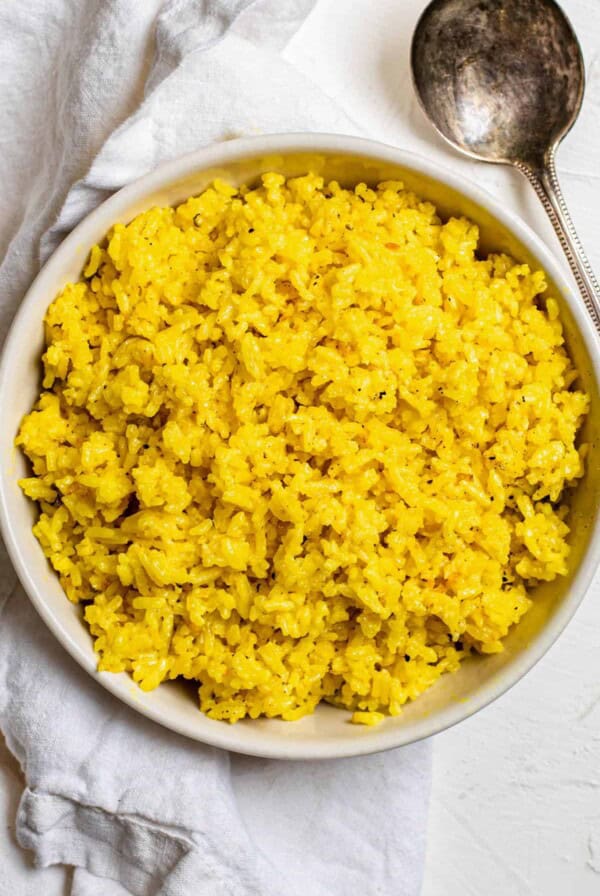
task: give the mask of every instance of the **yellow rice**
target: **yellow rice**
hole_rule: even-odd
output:
[[[82,602],[102,671],[129,671],[144,690],[181,676],[199,682],[200,708],[213,718],[301,717],[324,700],[353,711],[355,721],[372,725],[424,691],[471,652],[498,653],[509,630],[530,607],[529,587],[565,574],[568,555],[565,488],[582,476],[585,448],[574,443],[589,400],[573,386],[577,374],[565,350],[557,302],[545,296],[545,275],[502,255],[478,256],[478,228],[466,219],[439,220],[434,207],[393,182],[346,189],[312,174],[289,180],[271,172],[258,187],[235,189],[220,181],[176,208],[154,208],[109,232],[105,247],[94,246],[80,283],[68,284],[47,310],[43,392],[16,439],[33,465],[21,488],[41,506],[35,532],[71,601]]]

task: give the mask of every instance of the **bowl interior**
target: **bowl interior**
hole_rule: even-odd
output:
[[[347,151],[307,137],[295,141],[297,147],[253,151],[251,141],[197,154],[171,164],[115,195],[81,224],[64,242],[35,282],[21,308],[7,342],[0,375],[0,408],[5,436],[1,444],[0,493],[5,539],[18,574],[41,615],[75,658],[109,690],[148,716],[190,737],[226,748],[257,755],[296,758],[352,755],[400,745],[439,731],[476,711],[516,681],[550,645],[576,607],[592,575],[598,549],[593,533],[598,509],[598,440],[600,424],[598,381],[590,351],[591,339],[576,308],[569,305],[567,286],[555,261],[525,226],[498,207],[495,215],[490,209],[495,204],[450,176],[438,174],[428,163],[368,142],[345,141],[352,146]],[[25,460],[12,444],[20,422],[39,394],[44,311],[65,282],[79,278],[91,244],[102,239],[112,223],[126,222],[152,205],[174,204],[202,190],[216,176],[235,183],[250,182],[269,169],[291,176],[312,170],[350,186],[362,180],[372,184],[385,179],[397,179],[437,206],[442,217],[465,215],[479,224],[483,251],[506,251],[517,259],[545,268],[550,280],[549,292],[560,301],[569,349],[581,374],[581,385],[592,395],[592,409],[581,438],[592,445],[586,476],[572,496],[571,574],[536,590],[533,609],[509,636],[503,654],[467,660],[458,673],[445,677],[401,714],[372,729],[348,724],[349,713],[321,705],[315,714],[293,723],[270,720],[240,722],[233,726],[209,720],[197,710],[195,690],[187,684],[169,683],[150,693],[142,693],[127,675],[97,674],[91,638],[82,622],[80,610],[68,602],[31,531],[35,510],[17,486],[17,479],[26,473]]]

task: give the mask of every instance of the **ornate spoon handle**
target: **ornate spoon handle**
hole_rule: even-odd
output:
[[[516,163],[516,167],[526,176],[533,186],[548,215],[569,263],[586,307],[599,335],[600,333],[600,287],[574,227],[557,178],[553,151],[548,156],[543,167],[535,169],[523,163]]]

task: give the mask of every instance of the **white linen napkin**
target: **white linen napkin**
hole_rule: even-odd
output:
[[[429,746],[423,744],[372,757],[310,764],[247,759],[194,743],[160,728],[118,702],[82,672],[42,625],[4,557],[0,561],[0,727],[23,770],[27,784],[18,810],[17,836],[41,866],[57,863],[75,866],[71,896],[273,896],[345,896],[349,894],[418,896],[422,874],[430,766]],[[242,134],[296,130],[357,131],[355,127],[320,90],[282,61],[279,52],[314,5],[314,0],[97,0],[5,0],[0,6],[0,71],[5,82],[0,93],[0,257],[0,329],[3,337],[16,307],[41,262],[78,220],[111,192],[164,160],[209,143]]]

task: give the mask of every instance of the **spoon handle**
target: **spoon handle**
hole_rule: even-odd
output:
[[[547,157],[545,166],[535,170],[522,162],[515,165],[526,176],[533,186],[548,215],[566,256],[589,314],[600,335],[600,287],[574,227],[560,187],[555,167],[554,152]]]

